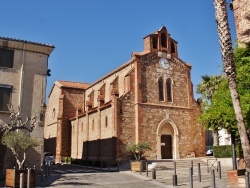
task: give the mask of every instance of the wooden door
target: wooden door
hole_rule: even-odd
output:
[[[172,136],[170,135],[161,135],[161,151],[162,159],[172,159]]]

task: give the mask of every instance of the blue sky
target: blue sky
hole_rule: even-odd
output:
[[[52,75],[48,77],[47,94],[56,80],[61,80],[76,81],[88,83],[92,83],[117,67],[129,60],[133,51],[143,51],[143,37],[157,30],[164,24],[171,35],[178,42],[179,56],[182,60],[191,64],[192,68],[191,76],[195,91],[197,84],[201,81],[201,76],[207,74],[209,75],[221,73],[222,67],[220,51],[214,13],[213,0],[194,0],[190,1],[184,0],[40,0],[8,0],[6,1],[1,1],[1,13],[2,17],[0,27],[0,36],[13,38],[54,45],[55,49],[52,53],[49,59],[49,66]],[[236,41],[234,20],[232,11],[229,11],[229,19],[233,43]],[[195,94],[195,98],[199,97]]]

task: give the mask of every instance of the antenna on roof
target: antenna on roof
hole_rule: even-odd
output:
[[[162,26],[164,26],[163,20],[162,22]]]

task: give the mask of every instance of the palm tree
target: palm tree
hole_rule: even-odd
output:
[[[237,125],[239,132],[241,143],[247,171],[250,171],[250,148],[249,141],[246,128],[243,117],[242,112],[239,95],[237,89],[236,78],[236,74],[234,60],[234,55],[233,51],[232,42],[229,26],[227,14],[226,4],[226,0],[214,0],[215,12],[217,27],[219,38],[220,45],[223,64],[224,71],[226,74],[228,80],[230,93],[231,93],[232,102],[233,104],[237,122]]]
[[[212,98],[213,93],[214,94],[218,87],[223,77],[221,76],[223,75],[214,75],[210,76],[206,75],[202,75],[204,76],[201,76],[202,80],[200,84],[197,85],[197,89],[196,93],[199,94],[201,94],[203,100],[208,100],[206,101],[211,102]]]
[[[214,75],[210,76],[206,75],[202,75],[204,76],[201,76],[202,80],[197,86],[196,93],[202,95],[201,97],[203,101],[205,104],[206,106],[206,103],[210,103],[212,101],[212,97],[215,92],[217,89],[219,85],[222,80],[223,76],[221,75]],[[218,129],[212,129],[213,135],[213,145],[215,146],[219,145],[219,142]]]

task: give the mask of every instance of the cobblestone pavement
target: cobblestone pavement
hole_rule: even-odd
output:
[[[89,187],[93,188],[98,187],[113,188],[144,188],[149,187],[147,188],[160,187],[166,187],[159,183],[151,180],[146,180],[143,178],[138,177],[131,174],[129,174],[121,172],[110,172],[108,173],[99,173],[77,174],[66,174],[58,175],[57,179],[50,184],[49,187]]]
[[[173,170],[162,170],[156,171],[156,177],[153,181],[157,182],[166,187],[174,187],[189,188],[191,187],[189,173],[189,168],[181,168],[177,169],[177,186],[173,186],[173,174],[174,176]],[[198,171],[198,170],[194,168],[193,174],[192,179],[193,177],[193,188],[212,188],[211,172],[207,172],[207,168],[205,167],[201,167],[201,182],[199,182]],[[221,179],[219,176],[218,172],[215,171],[215,182],[216,188],[241,188],[246,186],[244,184],[230,185],[227,184],[227,170],[231,169],[229,168],[231,167],[224,167],[221,172]],[[148,172],[148,177],[145,171],[140,174],[139,172],[133,172],[134,175],[143,177],[146,179],[151,179],[152,181],[152,172]]]
[[[47,178],[43,177],[43,181],[41,181],[41,176],[37,175],[36,179],[36,183],[37,187],[83,187],[98,188],[102,187],[111,188],[147,188],[160,187],[171,188],[175,187],[186,188],[190,188],[189,173],[189,168],[177,168],[177,177],[178,186],[173,186],[173,169],[163,170],[156,171],[156,179],[152,180],[152,172],[149,172],[147,177],[146,172],[131,172],[127,169],[120,169],[120,172],[114,172],[100,171],[100,169],[88,168],[83,167],[79,166],[67,165],[56,165],[51,167],[51,176]],[[201,169],[201,182],[198,181],[198,170],[194,167],[193,176],[193,188],[212,188],[211,179],[211,174],[207,172],[207,168],[203,167]],[[215,176],[216,188],[235,188],[246,187],[243,185],[227,185],[226,172],[228,168],[223,167],[222,172],[222,176],[220,180],[218,173],[219,172],[215,172]],[[4,181],[0,182],[0,187],[4,187]]]

